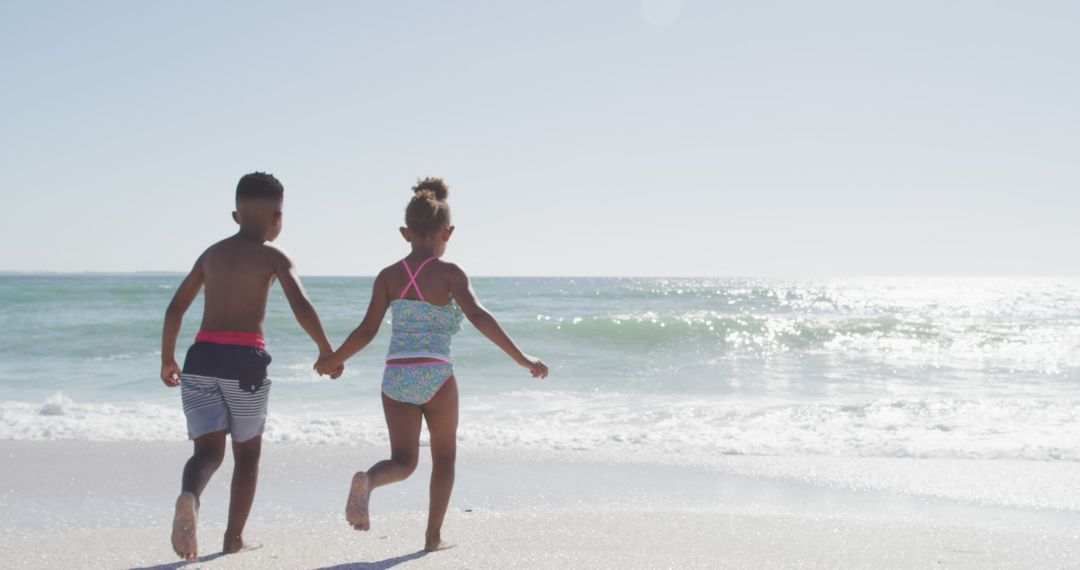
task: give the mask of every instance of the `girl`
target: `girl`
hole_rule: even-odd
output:
[[[528,369],[534,378],[546,378],[549,369],[540,359],[524,354],[477,299],[465,273],[455,265],[440,260],[453,232],[447,200],[449,190],[440,178],[425,178],[413,188],[415,194],[406,209],[406,226],[399,229],[413,250],[406,258],[382,270],[375,279],[370,305],[361,324],[354,330],[336,352],[315,364],[320,374],[334,372],[374,338],[389,307],[392,314],[392,335],[382,383],[382,400],[391,446],[391,458],[354,475],[346,507],[346,519],[356,530],[369,530],[368,504],[371,490],[406,478],[414,471],[418,460],[421,418],[427,421],[432,458],[429,511],[424,550],[432,551],[447,547],[439,535],[454,481],[458,416],[458,394],[450,350],[451,336],[460,330],[463,316],[520,365]]]

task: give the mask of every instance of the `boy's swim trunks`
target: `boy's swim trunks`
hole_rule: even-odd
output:
[[[193,440],[214,431],[229,430],[235,442],[244,442],[262,434],[264,430],[270,385],[266,370],[272,359],[265,347],[260,335],[226,339],[220,333],[200,334],[187,352],[181,376],[181,391],[189,438]],[[223,340],[233,341],[227,344]]]

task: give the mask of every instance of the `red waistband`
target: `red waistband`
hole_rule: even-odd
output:
[[[258,333],[251,333],[227,331],[199,331],[194,342],[206,342],[220,344],[245,346],[263,349],[266,345],[263,335]]]

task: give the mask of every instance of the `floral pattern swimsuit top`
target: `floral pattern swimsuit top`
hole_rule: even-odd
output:
[[[392,317],[392,333],[386,360],[392,360],[410,358],[426,358],[446,362],[452,362],[451,349],[451,337],[462,329],[463,312],[453,300],[446,306],[431,304],[425,300],[415,280],[425,265],[437,257],[431,257],[423,262],[417,269],[415,273],[411,271],[407,262],[401,260],[410,279],[409,283],[400,295],[404,297],[411,288],[415,290],[420,299],[416,300],[400,298],[391,301],[390,306]]]

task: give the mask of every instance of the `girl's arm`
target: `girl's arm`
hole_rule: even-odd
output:
[[[471,323],[483,334],[520,365],[530,370],[534,378],[545,378],[548,373],[548,367],[538,358],[525,354],[521,350],[503,329],[494,316],[481,305],[472,288],[468,277],[457,265],[449,264],[452,273],[451,282],[451,294]]]
[[[321,373],[326,373],[344,365],[344,362],[368,345],[376,335],[384,318],[389,305],[389,297],[385,283],[386,279],[385,275],[386,269],[375,278],[371,299],[364,319],[333,354],[320,359],[315,368]]]

